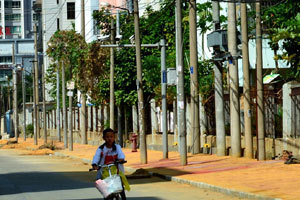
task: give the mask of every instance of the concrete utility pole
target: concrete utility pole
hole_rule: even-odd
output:
[[[191,109],[192,107],[191,117],[192,137],[193,137],[192,154],[196,154],[200,153],[200,141],[199,108],[199,93],[198,72],[198,61],[197,40],[197,35],[196,14],[196,0],[191,0],[189,6],[190,4],[189,12],[190,44],[190,66],[191,98]]]
[[[186,127],[185,106],[184,84],[184,72],[183,51],[183,43],[182,22],[182,4],[181,0],[176,0],[176,37],[177,35],[176,40],[177,46],[176,50],[177,64],[177,105],[178,118],[177,116],[178,123],[179,145],[180,155],[181,165],[187,165],[187,153],[186,132]]]
[[[15,45],[13,42],[12,47],[12,55],[13,73],[13,110],[14,116],[13,114],[14,120],[14,133],[17,143],[18,141],[18,116],[17,95],[17,71],[15,63]]]
[[[225,125],[224,104],[224,95],[223,86],[222,67],[222,63],[215,61],[214,70],[215,93],[215,109],[216,131],[217,154],[219,156],[225,156],[226,154],[226,144],[225,129]],[[213,1],[212,0],[213,21],[214,24],[213,29],[215,31],[220,29],[220,11],[219,2]],[[219,52],[215,52],[216,54]]]
[[[178,108],[177,96],[176,99],[174,99],[173,105],[175,109],[174,113],[176,122],[175,123],[176,125],[174,131],[175,131],[174,136],[174,138],[176,134],[177,138],[176,140],[174,139],[175,142],[177,139],[178,145],[178,152],[180,152],[180,138],[178,130],[178,112],[177,108]],[[179,47],[179,45],[177,41],[178,36],[178,32],[176,29],[175,34],[175,36],[176,40],[175,45],[176,53]],[[175,4],[175,26],[176,24],[177,26],[178,17],[177,12],[177,8]],[[179,62],[178,59],[179,59],[177,55],[175,59],[176,61],[176,67],[177,67]],[[178,83],[177,81],[176,84]],[[178,74],[177,75],[178,77]],[[177,86],[176,87],[177,89]]]
[[[142,165],[147,163],[147,149],[146,140],[145,125],[144,100],[142,76],[142,72],[141,51],[140,35],[139,24],[139,15],[138,0],[134,0],[134,19],[135,35],[136,55],[137,75],[137,81],[138,101],[139,118],[140,130],[140,151],[141,161]]]
[[[36,116],[35,109],[36,111],[35,107],[36,103],[35,92],[35,70],[33,65],[32,68],[32,99],[31,101],[33,102],[32,107],[33,110],[32,115],[32,122],[34,130],[34,142],[37,146],[37,138],[36,123]],[[32,63],[34,66],[34,59]]]
[[[45,94],[45,70],[44,72],[45,68],[43,63],[42,68],[42,83],[43,99],[43,119],[44,123],[43,124],[44,140],[44,144],[47,144],[47,129],[46,114],[46,109]]]
[[[248,32],[247,3],[241,3],[241,20],[242,42],[242,46],[243,68],[243,78],[244,106],[244,111],[245,141],[245,157],[250,158],[254,157],[253,156],[253,139],[252,135],[251,118],[251,107],[250,86],[249,65],[249,59],[248,38]]]
[[[166,100],[167,94],[167,80],[166,61],[166,43],[165,39],[163,39],[160,41],[161,49],[161,80],[162,104],[162,110],[163,118],[162,116],[163,134],[163,159],[167,159],[168,157],[168,135],[167,116],[167,98]]]
[[[26,70],[25,72],[25,68],[23,65],[22,76],[22,96],[23,100],[22,98],[23,104],[23,127],[24,141],[26,141],[26,104],[25,106],[26,102],[26,92],[25,87],[26,89],[25,82],[26,84],[25,80],[25,76]]]
[[[110,48],[110,128],[114,130],[115,128],[114,122],[115,116],[114,118],[115,111],[114,113],[115,107],[115,103],[114,98],[115,100],[114,93],[114,71],[115,65],[114,60],[115,62],[114,53],[114,48]],[[114,19],[112,19],[111,22],[111,44],[115,44],[115,32]]]
[[[65,65],[62,61],[62,96],[63,112],[63,126],[64,130],[63,128],[64,136],[64,148],[68,148],[68,134],[67,129],[68,131],[67,120],[67,115],[66,98],[66,94],[65,71]]]
[[[80,118],[80,126],[82,141],[83,144],[87,144],[87,139],[86,122],[86,94],[81,92],[81,101]],[[81,0],[81,34],[85,41],[85,0]]]
[[[61,142],[61,136],[60,123],[61,125],[60,120],[60,77],[59,70],[61,66],[61,65],[60,61],[56,72],[57,80],[56,79],[57,83],[57,89],[56,93],[57,92],[56,96],[57,100],[57,108],[56,117],[57,123],[56,121],[57,134],[59,142]]]
[[[0,86],[0,135],[4,135],[3,134],[1,131],[2,130],[1,126],[2,124],[1,123],[2,119],[2,115],[4,111],[3,109],[4,105],[3,96],[3,88],[1,84]]]
[[[240,109],[239,88],[238,71],[237,48],[237,41],[236,18],[236,3],[228,3],[228,48],[231,55],[232,56],[229,61],[229,66],[230,88],[230,124],[231,140],[231,144],[232,156],[237,157],[241,157],[241,149],[240,116]]]
[[[70,139],[69,144],[69,150],[72,151],[73,151],[73,127],[72,120],[73,122],[72,117],[72,95],[69,95],[69,118],[68,116],[69,120],[68,122],[69,124],[69,141]],[[69,91],[71,91],[70,89]]]
[[[122,108],[120,104],[117,108],[118,114],[117,112],[118,116],[117,115],[118,119],[118,123],[117,121],[118,129],[118,143],[122,148],[123,146],[123,134],[122,119],[123,121],[122,112]]]
[[[38,85],[39,79],[38,62],[38,58],[37,41],[37,26],[35,23],[34,28],[34,32],[35,56],[34,67],[35,65],[35,89],[35,115],[36,131],[35,145],[37,145],[38,141],[38,137],[40,137],[40,133],[39,118],[39,83]]]
[[[262,38],[261,17],[261,3],[257,1],[256,6],[256,55],[257,53],[256,61],[257,83],[257,112],[258,140],[258,160],[265,160],[265,135],[264,114],[264,100],[263,73],[262,51]]]

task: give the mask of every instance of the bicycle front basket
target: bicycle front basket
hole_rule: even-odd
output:
[[[96,187],[100,192],[103,196],[105,198],[106,198],[110,195],[115,193],[119,193],[123,191],[122,183],[121,179],[119,175],[116,174],[109,177],[108,177],[103,180],[100,179],[96,181]]]

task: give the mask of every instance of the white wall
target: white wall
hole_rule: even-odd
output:
[[[94,21],[92,15],[94,10],[99,10],[99,1],[93,0],[86,0],[85,3],[85,37],[87,42],[89,43],[97,39],[97,37],[98,36],[94,35]],[[81,33],[81,26],[82,28],[81,21],[81,0],[76,0],[75,3],[75,28],[78,33]]]
[[[61,10],[60,15],[60,30],[67,30],[72,29],[72,23],[73,23],[76,21],[71,19],[67,19],[67,3],[74,2],[76,1],[74,0],[67,0],[65,1],[60,1],[60,5],[59,6]],[[76,7],[76,2],[75,5]]]

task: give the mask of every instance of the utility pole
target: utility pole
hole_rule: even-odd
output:
[[[69,126],[68,126],[69,128],[69,150],[72,151],[73,151],[73,131],[72,116],[72,96],[70,93],[69,98],[69,122],[68,120]],[[68,91],[71,92],[71,90]],[[72,92],[73,94],[73,91]]]
[[[2,114],[4,111],[3,109],[2,111],[3,104],[4,106],[3,96],[2,85],[0,85],[0,137],[3,133],[1,131],[1,126]]]
[[[18,115],[17,94],[17,71],[15,63],[15,43],[13,43],[12,46],[12,55],[13,73],[13,102],[14,120],[14,133],[17,143],[18,141]]]
[[[37,26],[35,23],[34,28],[34,36],[35,58],[34,62],[35,70],[35,105],[35,118],[36,132],[35,140],[34,142],[36,146],[38,143],[38,138],[40,135],[39,118],[39,89],[38,80],[39,76],[38,67],[38,59],[37,42]]]
[[[44,124],[43,122],[44,136],[44,144],[47,144],[47,129],[46,114],[46,109],[45,94],[45,70],[44,72],[45,68],[43,63],[42,68],[42,83],[43,99],[43,118]]]
[[[146,142],[145,125],[144,100],[143,91],[142,72],[141,51],[140,35],[139,24],[139,15],[138,0],[134,0],[134,19],[135,35],[136,55],[137,75],[137,82],[138,102],[139,117],[140,131],[140,157],[142,165],[147,163],[147,147]]]
[[[257,112],[258,140],[258,160],[265,160],[265,135],[264,116],[264,100],[263,95],[264,97],[263,78],[263,73],[262,52],[262,38],[261,17],[261,3],[257,1],[256,6],[256,52],[257,56],[256,58],[257,86]]]
[[[31,63],[33,64],[32,69],[32,89],[33,87],[32,94],[32,103],[33,101],[32,107],[33,111],[32,112],[32,122],[34,129],[34,144],[37,145],[37,138],[36,121],[36,109],[35,104],[36,106],[35,90],[35,76],[34,61]]]
[[[122,113],[122,107],[120,104],[118,107],[117,105],[117,110],[118,114],[117,112],[118,116],[117,114],[118,120],[117,124],[118,128],[118,143],[121,147],[125,147],[122,145],[124,144],[123,141],[123,129],[122,124],[123,120]]]
[[[25,106],[26,102],[26,92],[25,87],[26,89],[25,84],[25,76],[26,70],[25,72],[25,68],[23,65],[22,76],[22,90],[23,106],[23,127],[24,141],[26,141],[26,104]]]
[[[0,136],[4,134],[5,133],[1,132],[2,128],[2,122],[1,124],[3,114],[5,113],[5,105],[3,95],[3,87],[1,83],[0,85]]]
[[[191,106],[192,110],[191,115],[192,139],[193,137],[192,154],[196,154],[200,153],[200,141],[199,108],[199,93],[198,72],[198,61],[197,40],[197,35],[196,14],[196,0],[191,0],[189,6],[190,4],[189,12],[190,44],[190,66],[191,98]]]
[[[178,118],[177,116],[178,124],[179,143],[180,155],[181,165],[187,165],[187,154],[186,133],[186,127],[185,106],[184,84],[184,72],[183,51],[183,43],[182,22],[182,4],[181,0],[176,0],[176,37],[177,35],[176,41],[177,45],[176,46],[176,56],[178,60],[177,67],[176,72],[177,70],[177,106]]]
[[[81,101],[80,118],[80,127],[81,131],[82,141],[83,144],[87,144],[87,139],[86,122],[86,94],[81,91]],[[85,41],[85,0],[81,0],[81,34]]]
[[[214,71],[215,93],[215,109],[216,131],[217,154],[219,156],[226,156],[226,144],[225,129],[225,125],[224,104],[224,95],[223,86],[222,67],[222,63],[215,61],[214,67]],[[219,2],[215,1],[212,1],[213,21],[214,24],[213,29],[215,31],[220,29],[220,11]],[[221,53],[219,52],[215,52],[215,54]]]
[[[167,114],[167,98],[166,100],[167,94],[167,80],[166,61],[166,43],[165,39],[163,39],[160,41],[161,49],[161,79],[162,103],[162,111],[163,116],[162,120],[163,130],[163,159],[167,159],[168,157],[168,137]]]
[[[55,92],[57,92],[56,96],[57,100],[57,110],[56,117],[57,123],[56,121],[57,130],[57,134],[59,142],[61,142],[61,138],[60,121],[60,77],[59,70],[61,66],[61,64],[59,61],[59,65],[58,63],[56,74],[57,78],[56,82],[57,80],[57,89],[56,87],[57,91]]]
[[[249,59],[248,38],[248,26],[247,7],[247,3],[241,3],[241,20],[242,42],[242,47],[243,69],[243,82],[244,104],[244,115],[245,137],[245,157],[250,158],[254,157],[253,156],[253,140],[252,136],[251,117],[251,107],[250,86],[249,65]]]
[[[66,93],[65,76],[65,65],[63,61],[62,64],[62,96],[63,112],[63,126],[64,130],[63,128],[64,136],[64,148],[68,148],[68,134],[67,129],[68,131],[67,120],[67,116],[66,99]]]
[[[241,157],[241,144],[240,121],[240,109],[239,88],[238,71],[237,48],[237,41],[236,18],[236,4],[229,2],[228,5],[228,47],[231,57],[229,60],[229,66],[230,88],[230,124],[231,140],[231,144],[232,156],[237,157]]]
[[[110,48],[110,128],[114,130],[115,127],[114,122],[115,116],[114,118],[115,110],[115,103],[114,98],[115,100],[114,93],[114,70],[115,66],[114,59],[114,48]],[[112,19],[111,22],[111,36],[110,34],[111,40],[111,44],[115,44],[115,32],[114,19]]]

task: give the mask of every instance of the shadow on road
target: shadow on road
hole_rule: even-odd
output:
[[[161,198],[153,197],[127,197],[127,200],[163,200]],[[91,198],[89,199],[83,199],[85,200],[99,200],[99,198]],[[79,199],[64,199],[67,200],[79,200]],[[81,198],[80,200],[83,200]]]
[[[68,190],[88,188],[93,188],[95,187],[94,183],[96,175],[96,172],[19,172],[21,173],[16,173],[0,174],[0,195],[6,195],[24,193],[51,191]],[[165,180],[158,178],[144,178],[142,179],[129,179],[130,185],[139,184],[149,184],[157,182],[165,182]]]

